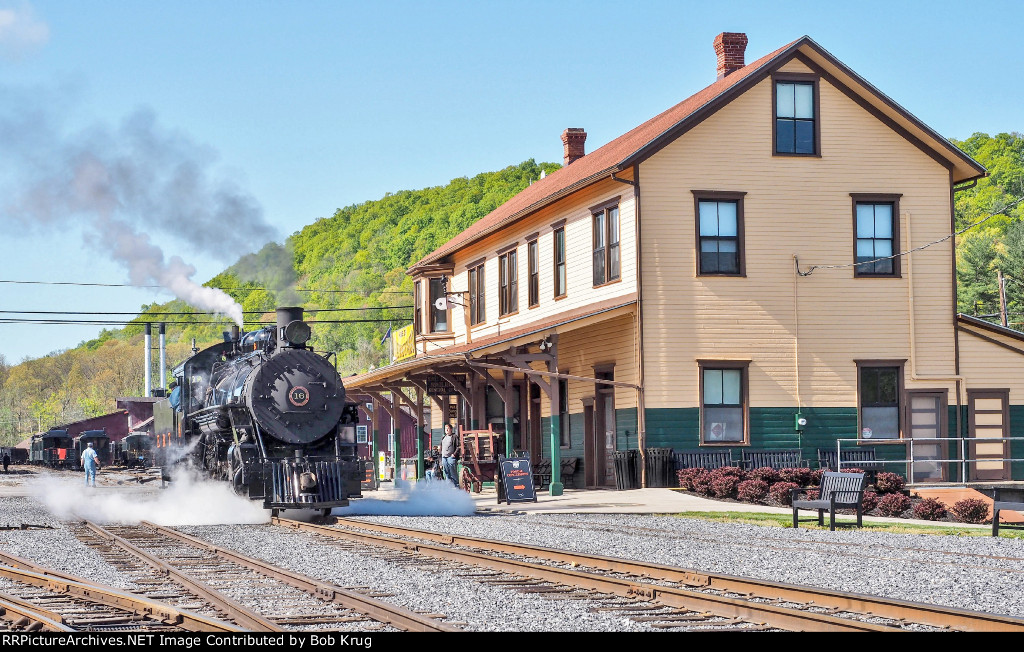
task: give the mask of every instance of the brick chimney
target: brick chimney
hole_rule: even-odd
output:
[[[564,165],[567,166],[576,160],[585,156],[585,142],[587,135],[583,128],[568,128],[562,133],[561,138],[564,145]]]
[[[725,32],[718,35],[714,40],[714,47],[717,57],[717,79],[721,79],[745,66],[745,50],[748,40],[744,33],[733,33]]]

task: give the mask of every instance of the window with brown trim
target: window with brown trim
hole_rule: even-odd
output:
[[[618,279],[620,274],[619,209],[617,205],[601,207],[592,213],[593,221],[593,283],[595,287]]]
[[[858,362],[858,415],[860,439],[868,440],[900,439],[900,430],[902,383],[902,362],[873,362]]]
[[[560,430],[560,448],[567,448],[571,446],[571,436],[570,417],[568,403],[568,379],[558,379]],[[566,369],[562,373],[569,374]]]
[[[469,298],[470,324],[475,325],[486,321],[485,308],[485,291],[484,264],[482,263],[468,270],[469,284]]]
[[[820,113],[818,97],[818,76],[811,74],[789,73],[778,73],[773,75],[774,135],[774,154],[779,155],[800,155],[815,156],[819,154],[820,126]]]
[[[517,252],[513,249],[499,257],[499,315],[504,316],[518,311],[518,275]]]
[[[855,241],[855,259],[854,274],[858,277],[900,277],[900,259],[898,255],[899,239],[899,195],[877,195],[851,194],[853,202]]]
[[[734,443],[742,443],[747,441],[747,370],[750,362],[708,361],[699,361],[701,404],[700,420],[701,424],[701,444]]]
[[[566,253],[565,232],[564,227],[553,230],[554,254],[554,297],[557,298],[565,296],[567,292],[566,265]]]
[[[422,330],[422,311],[420,282],[416,281],[414,284],[414,334],[419,335]]]
[[[537,240],[531,240],[528,244],[528,284],[529,288],[528,295],[529,307],[533,307],[539,305],[539,246]]]
[[[697,275],[708,275],[745,276],[743,218],[743,198],[746,193],[712,191],[692,191],[695,199],[697,242]]]
[[[429,278],[429,298],[430,304],[429,309],[430,321],[429,325],[431,333],[443,333],[449,331],[449,312],[447,308],[443,309],[438,309],[435,304],[439,298],[446,298],[446,278]]]

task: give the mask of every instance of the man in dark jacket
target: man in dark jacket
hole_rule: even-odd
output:
[[[458,480],[456,472],[457,464],[457,460],[456,453],[458,449],[458,443],[452,424],[445,424],[444,429],[445,434],[441,442],[441,452],[444,474],[457,488],[458,486]]]

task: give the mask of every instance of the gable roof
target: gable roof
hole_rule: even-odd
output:
[[[671,108],[568,165],[535,182],[413,265],[408,272],[414,273],[425,265],[436,263],[458,250],[578,190],[632,166],[649,157],[796,56],[841,90],[951,170],[954,184],[986,176],[985,168],[871,85],[808,37],[804,36],[720,79]]]

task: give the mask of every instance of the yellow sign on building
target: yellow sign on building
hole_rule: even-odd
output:
[[[414,357],[416,352],[413,325],[412,324],[394,331],[392,339],[392,360],[396,362],[408,358]]]

